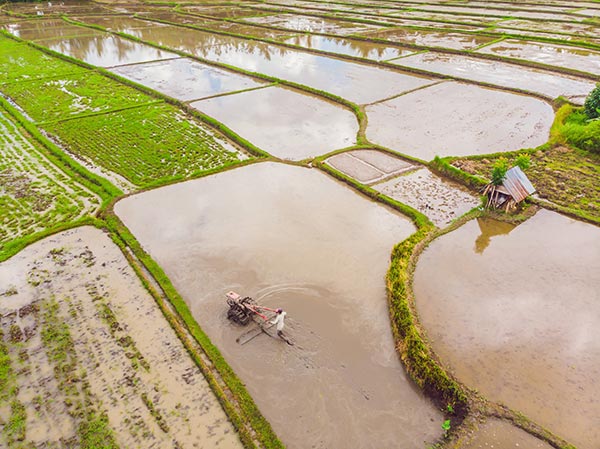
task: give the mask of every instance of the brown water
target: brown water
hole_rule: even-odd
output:
[[[410,43],[418,45],[466,50],[474,48],[486,43],[491,42],[493,38],[468,34],[464,34],[442,31],[410,30],[412,29],[392,29],[394,30],[384,31],[369,34],[370,37],[387,40],[400,43]]]
[[[464,449],[485,449],[489,448],[500,449],[513,449],[517,447],[521,447],[527,449],[549,449],[553,448],[549,444],[506,422],[498,420],[490,420],[479,427],[470,441],[461,447]]]
[[[600,73],[600,52],[584,49],[544,43],[526,43],[514,40],[506,40],[482,48],[479,52],[492,54],[533,61],[555,66],[574,69],[582,71],[596,74]]]
[[[1,27],[10,33],[25,40],[31,40],[55,38],[64,38],[78,36],[87,36],[100,35],[102,32],[88,28],[68,24],[64,20],[53,19],[51,20],[39,20],[14,23],[7,24]]]
[[[421,69],[445,75],[455,76],[467,79],[489,83],[499,86],[517,88],[541,94],[551,98],[556,98],[561,95],[572,100],[578,104],[582,104],[589,93],[595,86],[594,82],[545,71],[537,70],[513,64],[475,58],[475,57],[428,52],[415,55],[390,62],[403,66]]]
[[[415,52],[414,50],[397,47],[392,47],[381,44],[377,44],[358,40],[353,40],[342,38],[336,38],[323,36],[305,35],[289,38],[285,42],[303,47],[369,59],[381,61],[408,55]]]
[[[117,203],[116,212],[166,272],[190,307],[194,316],[238,374],[277,433],[289,448],[360,448],[383,447],[422,448],[441,434],[442,415],[418,392],[407,378],[395,351],[389,325],[384,278],[392,246],[414,231],[412,224],[405,218],[360,196],[318,171],[274,163],[261,163],[130,197]],[[252,296],[265,306],[282,307],[288,312],[285,332],[296,344],[291,347],[276,339],[263,335],[242,346],[234,340],[249,330],[227,322],[224,293],[231,289]]]
[[[266,88],[194,102],[191,106],[220,121],[237,133],[262,149],[275,156],[286,159],[300,160],[326,153],[355,144],[358,125],[355,115],[351,111],[317,97],[303,94],[293,90],[275,86]]]
[[[436,352],[452,369],[458,378],[490,399],[503,402],[583,449],[595,449],[600,438],[600,402],[598,398],[600,394],[600,229],[548,211],[543,210],[525,223],[515,227],[489,220],[474,220],[455,231],[434,241],[420,258],[415,274],[414,286],[418,313]]]
[[[451,155],[456,156],[509,151],[538,146],[546,142],[554,115],[552,108],[548,103],[530,97],[453,82],[445,82],[367,107],[369,122],[366,134],[369,140],[408,155],[429,161],[436,155],[445,156]]]
[[[280,14],[280,15],[246,18],[245,22],[267,25],[289,29],[295,31],[316,33],[326,33],[342,35],[346,35],[353,34],[358,32],[376,28],[371,25],[354,23],[347,21],[340,21],[318,17],[305,16],[293,14]]]
[[[142,39],[153,42],[211,60],[295,82],[333,93],[360,104],[382,99],[432,83],[431,79],[404,74],[375,67],[318,55],[265,43],[209,33],[173,26],[154,28],[143,28],[139,30]]]
[[[265,86],[267,83],[255,81],[251,78],[204,64],[185,58],[181,58],[142,64],[130,65],[114,68],[113,72],[177,99],[188,101],[231,92]]]

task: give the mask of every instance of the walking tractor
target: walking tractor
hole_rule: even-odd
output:
[[[245,344],[263,332],[273,337],[267,330],[277,324],[277,336],[291,345],[291,341],[283,335],[284,321],[286,313],[280,308],[276,309],[260,306],[250,297],[244,297],[233,291],[226,292],[227,303],[229,307],[227,314],[228,319],[240,325],[245,326],[254,321],[259,327],[258,332],[254,333],[255,329],[239,337],[237,340],[240,344]],[[274,321],[269,321],[269,317],[265,314],[273,312]]]

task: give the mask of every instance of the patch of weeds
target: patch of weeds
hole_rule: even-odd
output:
[[[80,423],[78,427],[78,433],[80,438],[81,449],[118,449],[118,446],[116,442],[106,414],[97,412],[89,409],[84,418]]]
[[[10,416],[4,430],[9,447],[15,443],[15,442],[24,441],[26,436],[26,420],[27,416],[25,407],[22,403],[15,399],[10,403]]]
[[[1,293],[0,292],[0,296],[4,296],[6,297],[13,296],[18,294],[18,291],[16,287],[14,286],[10,286],[8,289]]]
[[[9,332],[9,341],[12,343],[17,343],[22,341],[23,339],[23,333],[19,325],[13,323],[10,327]]]
[[[44,269],[42,271],[35,266],[27,273],[27,282],[34,287],[36,287],[45,282],[49,281],[50,277],[49,271]]]
[[[152,415],[163,432],[167,433],[169,432],[169,428],[164,418],[161,414],[156,408],[151,400],[146,393],[142,393],[141,398],[144,403]]]

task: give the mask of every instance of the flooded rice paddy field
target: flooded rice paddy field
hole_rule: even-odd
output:
[[[517,227],[491,220],[479,219],[468,223],[459,229],[434,241],[420,258],[415,274],[414,289],[419,316],[438,355],[449,364],[458,377],[491,399],[500,401],[519,411],[583,448],[594,448],[600,438],[596,424],[600,416],[600,403],[596,399],[600,393],[600,344],[597,320],[600,314],[600,229],[548,211],[540,211],[531,219]]]
[[[5,430],[0,436],[1,447],[16,447],[20,440],[37,447],[122,447],[133,448],[166,447],[239,448],[243,447],[226,415],[200,372],[121,252],[108,236],[96,228],[84,227],[52,236],[27,248],[11,259],[0,264],[0,323],[3,337],[2,346],[14,374],[4,378],[0,415],[4,423],[11,422],[15,408],[7,403],[21,404],[26,415],[24,436],[18,438]]]
[[[261,163],[194,181],[134,196],[118,203],[115,211],[165,270],[185,299],[195,317],[245,383],[261,409],[285,443],[291,447],[370,447],[375,428],[379,445],[418,448],[440,436],[442,416],[415,388],[404,373],[394,349],[387,312],[384,279],[391,246],[411,234],[415,229],[407,219],[361,197],[324,175],[308,169],[272,163]],[[296,343],[292,348],[264,334],[242,346],[235,339],[248,331],[226,321],[224,292],[229,290],[252,296],[267,307],[283,307],[289,314],[288,336]]]
[[[551,100],[561,95],[580,105],[600,78],[600,26],[590,19],[600,15],[599,2],[438,2],[434,0],[321,2],[288,0],[259,3],[162,6],[106,1],[2,5],[0,27],[7,33],[101,68],[180,102],[208,116],[277,159],[303,162],[350,146],[326,159],[326,164],[358,182],[422,212],[440,229],[480,203],[477,195],[392,152],[426,162],[437,156],[465,156],[532,148],[547,142],[554,113]],[[281,439],[288,447],[426,447],[442,439],[444,416],[408,378],[397,357],[389,325],[384,278],[392,247],[416,231],[407,218],[360,196],[314,169],[264,162],[129,197],[117,203],[116,212],[166,272],[200,324],[231,365]],[[419,315],[435,350],[460,380],[491,400],[504,403],[581,448],[594,449],[598,441],[598,345],[599,238],[597,228],[543,210],[520,226],[475,219],[433,242],[420,259],[414,282]],[[18,398],[28,411],[28,437],[37,443],[77,440],[78,421],[69,414],[68,397],[56,379],[42,385],[52,367],[39,330],[51,308],[67,321],[78,360],[88,373],[81,394],[101,399],[116,441],[123,447],[165,447],[174,441],[182,447],[237,447],[241,444],[207,385],[116,248],[97,229],[81,228],[36,243],[0,266],[0,275],[14,283],[17,294],[0,282],[0,300],[38,301],[41,308],[24,305],[2,318],[6,343],[22,327],[29,358],[16,357],[22,373]],[[226,320],[224,293],[231,289],[254,296],[262,305],[287,309],[286,330],[294,347],[263,334],[242,346],[235,340],[249,331]],[[0,78],[0,91],[18,104],[25,91],[18,83],[39,78],[31,86],[51,85],[74,98],[74,109],[100,87],[84,93],[81,82],[102,77],[80,76],[80,69],[48,75],[20,73],[29,62],[24,43],[11,46],[0,59],[7,82]],[[470,434],[462,448],[550,447],[519,428],[492,418]],[[107,305],[136,338],[131,359],[94,310]],[[109,101],[80,122],[111,130],[116,116],[139,115],[139,105],[123,103],[119,113]],[[98,387],[120,377],[141,379],[116,392]],[[114,352],[117,369],[108,370],[93,360]],[[63,112],[39,107],[34,119],[43,122]],[[72,125],[64,147],[77,146],[78,126]],[[393,152],[350,148],[359,142],[362,147],[383,145]],[[71,24],[62,16],[107,30]],[[5,422],[12,411],[4,404],[0,415]],[[44,404],[33,390],[45,387]],[[76,214],[94,215],[88,204]],[[131,360],[151,365],[142,371]],[[54,76],[70,84],[53,85]],[[97,290],[100,303],[89,300]],[[519,95],[505,88],[533,93]],[[235,146],[221,137],[226,148]]]

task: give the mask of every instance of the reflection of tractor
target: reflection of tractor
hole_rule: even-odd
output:
[[[235,292],[231,291],[226,294],[228,307],[227,318],[236,323],[245,326],[255,317],[260,317],[263,321],[267,321],[268,317],[264,315],[261,311],[265,311],[276,312],[277,309],[273,309],[257,305],[253,299],[249,297],[243,297]]]

